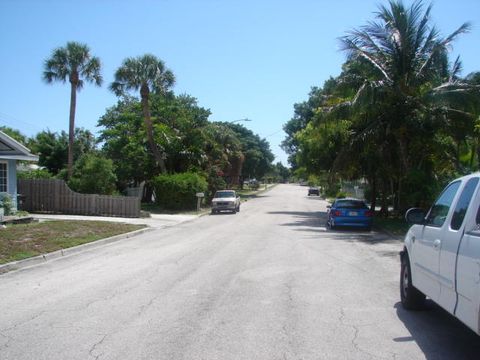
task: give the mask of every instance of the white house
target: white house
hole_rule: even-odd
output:
[[[11,196],[14,210],[17,211],[17,174],[16,169],[17,161],[38,161],[38,156],[31,154],[30,150],[0,130],[0,194],[8,193]]]

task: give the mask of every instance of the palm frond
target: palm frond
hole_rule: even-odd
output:
[[[355,54],[355,56],[361,56],[367,60],[375,67],[379,70],[387,81],[391,81],[391,79],[387,72],[379,62],[375,59],[373,55],[363,49],[355,43],[355,41],[348,37],[341,38],[341,40],[344,45],[344,50],[348,50]]]

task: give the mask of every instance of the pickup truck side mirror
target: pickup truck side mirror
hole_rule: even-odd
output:
[[[419,224],[421,225],[425,223],[425,218],[426,214],[424,210],[419,208],[411,208],[406,212],[405,217],[406,221],[410,224]]]

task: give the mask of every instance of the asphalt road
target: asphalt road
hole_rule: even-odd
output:
[[[480,352],[480,338],[432,303],[425,312],[406,312],[400,307],[398,290],[400,242],[382,234],[344,230],[326,231],[324,226],[326,203],[317,197],[306,197],[307,189],[296,185],[279,185],[260,197],[242,204],[241,212],[235,215],[225,214],[203,217],[174,227],[158,230],[30,268],[0,275],[0,359],[210,359],[304,359],[478,359]]]

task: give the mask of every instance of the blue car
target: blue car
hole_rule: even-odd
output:
[[[359,227],[369,231],[371,229],[373,221],[373,212],[368,207],[364,201],[352,198],[344,198],[340,199],[336,199],[332,205],[327,207],[328,209],[327,228],[333,229],[338,226]]]

